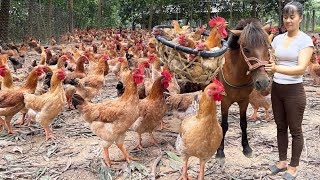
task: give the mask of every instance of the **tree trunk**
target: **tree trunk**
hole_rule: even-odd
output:
[[[313,8],[312,15],[312,31],[314,34],[315,30],[315,11]]]
[[[8,39],[8,32],[9,20],[10,0],[6,0],[1,2],[0,13],[0,39],[2,42],[6,42]]]
[[[211,17],[211,7],[210,3],[207,3],[207,22],[209,22]]]
[[[282,0],[278,0],[278,13],[279,17],[278,18],[278,27],[281,28],[283,24],[282,21]]]
[[[69,1],[68,4],[69,20],[69,32],[70,32],[72,33],[74,28],[74,24],[73,13],[73,0],[67,0]]]
[[[52,32],[52,20],[51,22],[52,18],[52,0],[48,0],[50,1],[47,3],[49,3],[48,10],[48,21],[47,19],[48,23],[48,30],[47,33],[48,31],[48,36],[51,37],[52,35],[51,30]]]
[[[253,0],[251,4],[252,6],[251,17],[257,17],[256,12],[257,7],[257,3],[256,0]]]
[[[28,35],[32,37],[33,36],[34,28],[33,24],[34,20],[33,21],[34,15],[34,0],[29,0],[28,7],[28,19],[27,17],[28,23]]]
[[[160,9],[158,21],[158,25],[160,25],[162,23],[163,19],[163,7],[164,9],[162,1],[160,1]]]
[[[230,15],[229,22],[230,26],[228,27],[232,27],[233,23],[233,5],[231,0],[230,3]]]
[[[154,9],[154,0],[151,1],[150,13],[149,17],[148,28],[149,32],[151,32],[152,26],[153,13]]]
[[[309,31],[310,19],[310,13],[311,12],[307,11],[306,24],[306,31],[308,32]]]
[[[102,0],[98,0],[98,29],[101,29],[102,19]]]

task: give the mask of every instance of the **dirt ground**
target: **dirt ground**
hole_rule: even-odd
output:
[[[181,120],[168,113],[164,119],[169,129],[155,131],[155,137],[160,143],[160,148],[150,144],[148,135],[142,135],[144,150],[132,150],[136,142],[137,134],[129,130],[126,135],[125,146],[132,156],[140,159],[129,164],[121,159],[122,155],[114,144],[110,149],[110,158],[116,162],[111,169],[107,168],[103,162],[102,155],[102,147],[103,141],[92,133],[88,125],[80,116],[77,110],[70,110],[66,109],[57,117],[51,127],[57,136],[56,140],[45,141],[44,130],[34,121],[30,127],[24,126],[14,126],[20,133],[13,135],[9,135],[5,132],[0,132],[0,179],[26,179],[47,180],[52,179],[73,180],[120,179],[150,179],[169,180],[178,179],[181,173],[182,167],[181,158],[175,153],[175,142]],[[264,112],[261,108],[258,113],[260,118],[259,122],[249,122],[248,127],[249,142],[254,151],[251,158],[245,157],[242,153],[240,124],[239,120],[238,105],[233,105],[229,113],[229,130],[226,136],[225,149],[226,157],[224,162],[218,161],[213,157],[206,165],[205,179],[223,180],[280,179],[281,173],[277,176],[269,176],[266,169],[278,160],[275,121],[267,122],[263,120]],[[307,98],[307,104],[303,124],[305,146],[302,153],[298,179],[304,180],[309,179],[320,180],[320,96],[315,94],[317,89],[320,93],[320,87],[313,85],[311,78],[306,74],[305,87]],[[106,85],[100,95],[93,100],[99,102],[107,98],[116,98],[114,75],[110,74],[106,78]],[[197,178],[199,167],[198,159],[192,157],[189,161],[189,174],[193,179]],[[21,114],[14,116],[13,122],[21,118]],[[254,110],[249,105],[248,118]],[[219,111],[217,117],[221,117]]]

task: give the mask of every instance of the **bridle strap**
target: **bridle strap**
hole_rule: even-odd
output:
[[[240,49],[243,56],[249,68],[249,71],[252,71],[262,66],[264,66],[268,64],[268,62],[264,62],[259,59],[255,57],[250,57],[248,58],[245,54],[243,50],[242,44],[241,46],[240,44]],[[268,52],[270,54],[270,58],[271,58],[271,54],[272,53]],[[253,64],[251,62],[257,62]]]

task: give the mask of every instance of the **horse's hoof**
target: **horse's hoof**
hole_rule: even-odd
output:
[[[224,158],[225,158],[225,154],[223,150],[218,149],[216,154],[216,158],[221,158],[219,159]]]
[[[252,157],[252,152],[253,152],[251,148],[248,146],[243,149],[243,154],[247,157],[249,158]]]

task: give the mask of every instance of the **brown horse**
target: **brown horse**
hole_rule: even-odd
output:
[[[270,58],[269,53],[271,46],[266,32],[267,26],[263,27],[259,20],[250,18],[242,20],[237,24],[235,30],[231,30],[232,34],[228,42],[229,48],[225,55],[225,63],[218,76],[219,80],[224,84],[227,95],[221,102],[221,108],[222,120],[221,124],[223,131],[223,139],[215,157],[220,158],[225,158],[224,149],[224,138],[228,128],[228,111],[230,106],[235,102],[239,105],[240,113],[240,125],[242,132],[242,140],[243,152],[248,158],[252,153],[252,149],[250,148],[247,136],[247,120],[246,113],[249,101],[249,95],[255,87],[258,91],[266,91],[271,81],[264,68],[265,64],[269,63]]]

